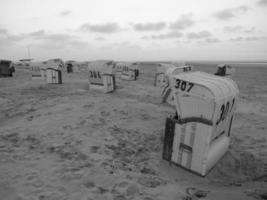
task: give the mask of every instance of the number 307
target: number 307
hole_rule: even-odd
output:
[[[194,84],[190,82],[183,81],[179,79],[175,79],[176,83],[175,81],[175,87],[176,89],[180,89],[182,91],[187,91],[187,92],[191,91],[192,87],[193,89]]]

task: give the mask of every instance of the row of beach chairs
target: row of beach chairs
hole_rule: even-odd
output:
[[[162,158],[173,164],[181,167],[203,176],[207,175],[209,172],[228,150],[231,136],[231,128],[236,107],[239,90],[235,82],[230,78],[224,75],[235,73],[234,70],[226,66],[221,66],[215,75],[199,71],[195,71],[193,66],[181,65],[176,65],[172,63],[158,63],[155,75],[154,86],[160,88],[162,101],[165,102],[173,108],[174,114],[166,118]],[[139,75],[139,63],[106,61],[101,61],[89,62],[87,67],[88,71],[88,80],[89,88],[99,90],[105,93],[116,91],[116,76],[124,80],[135,81]],[[32,72],[32,79],[37,79],[46,80],[47,83],[62,84],[62,71],[65,65],[60,60],[54,61],[50,61],[32,64],[31,68]],[[67,73],[73,72],[67,68]]]

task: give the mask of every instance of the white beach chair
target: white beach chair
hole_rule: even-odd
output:
[[[226,152],[228,149],[230,141],[230,132],[234,114],[236,107],[236,99],[239,91],[236,84],[230,79],[225,77],[221,77],[202,72],[190,72],[188,73],[181,73],[171,77],[170,83],[174,97],[177,114],[177,118],[167,118],[166,122],[163,155],[163,159],[199,174],[205,176],[218,161]]]

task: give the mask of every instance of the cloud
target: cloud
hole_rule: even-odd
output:
[[[56,42],[65,41],[69,41],[77,37],[75,36],[74,36],[67,34],[58,33],[56,34],[45,34],[42,38],[45,40],[50,40]]]
[[[0,45],[3,45],[0,47],[2,47],[15,44],[17,42],[22,40],[23,38],[23,36],[21,35],[13,35],[9,33],[7,29],[2,29],[1,27],[0,32]]]
[[[46,30],[39,30],[37,31],[32,32],[21,34],[22,35],[18,35],[15,37],[22,39],[40,40],[44,40],[48,41],[49,40],[54,42],[67,41],[71,40],[77,37],[75,36],[63,33],[48,33],[44,31]]]
[[[179,19],[174,22],[170,24],[170,28],[176,30],[183,30],[192,26],[196,23],[195,22],[192,18],[192,15],[190,14],[186,14],[188,15],[182,15]]]
[[[247,33],[251,33],[255,32],[256,28],[254,27],[250,27],[252,28],[246,29],[242,32]]]
[[[212,34],[208,31],[204,30],[196,33],[195,32],[187,33],[187,38],[190,39],[199,39],[206,38],[212,36]]]
[[[4,38],[1,38],[0,36],[0,48],[2,48],[6,46],[9,46],[11,43],[11,41]]]
[[[141,47],[139,45],[130,43],[126,41],[124,42],[119,42],[110,44],[113,46],[110,48],[117,48],[132,49],[141,49]]]
[[[95,39],[95,40],[102,41],[106,40],[105,39],[104,37],[98,37],[96,38]]]
[[[61,12],[60,11],[60,16],[65,17],[71,15],[72,11],[70,10],[65,10]]]
[[[0,28],[0,35],[7,35],[8,34],[8,30],[6,29],[4,29]]]
[[[136,51],[140,51],[143,48],[135,43],[130,42],[126,41],[121,41],[123,42],[116,42],[105,44],[105,43],[100,47],[101,51],[106,52],[107,48],[110,51],[109,56],[110,58],[118,56],[118,50],[120,53],[119,57],[120,56],[127,53],[131,52],[132,55],[133,52],[136,53]]]
[[[159,40],[164,39],[168,39],[179,38],[183,37],[183,33],[174,31],[175,32],[168,32],[170,33],[156,35],[146,36],[142,37],[142,39],[161,39]]]
[[[76,48],[82,48],[87,47],[89,46],[88,42],[82,41],[77,38],[67,39],[57,40],[50,38],[48,39],[47,39],[36,41],[32,41],[30,44],[30,46],[32,46],[43,49],[50,49],[48,50],[59,49]]]
[[[40,31],[34,32],[25,35],[28,39],[31,38],[34,45],[39,47],[48,49],[51,48],[63,49],[68,48],[80,48],[84,47],[88,45],[88,43],[79,39],[79,37],[73,35],[62,33],[56,33],[50,34],[52,33],[46,33],[45,31],[41,30]]]
[[[245,40],[248,41],[252,41],[263,40],[267,40],[267,37],[263,36],[249,36],[251,37],[246,37]]]
[[[232,33],[233,32],[237,32],[243,30],[243,27],[239,25],[235,26],[226,26],[223,28],[224,32],[231,32]]]
[[[229,33],[243,32],[246,33],[253,33],[255,31],[255,27],[247,28],[246,28],[242,26],[238,25],[236,26],[226,26],[223,28],[224,32]]]
[[[267,37],[263,36],[254,36],[246,37],[239,36],[239,37],[231,38],[228,40],[232,42],[236,42],[251,41],[260,41],[267,40]]]
[[[250,8],[246,6],[239,6],[237,7],[224,9],[214,14],[215,17],[220,20],[229,20],[236,17],[238,16],[236,15],[243,14],[249,10]]]
[[[19,42],[25,40],[32,39],[36,39],[40,38],[44,39],[47,35],[46,35],[44,30],[39,30],[37,31],[28,33],[18,34],[17,35],[8,33],[9,32],[5,31],[5,35],[4,39],[2,36],[2,41],[3,39],[7,42],[11,44],[12,43]]]
[[[196,44],[197,45],[201,45],[199,46],[214,44],[219,43],[222,41],[220,39],[213,37],[208,37],[210,38],[206,38],[202,40],[198,40],[194,41]]]
[[[229,41],[236,42],[243,41],[244,39],[245,38],[238,36],[240,37],[230,38]]]
[[[38,30],[38,31],[20,34],[16,35],[8,34],[4,37],[0,37],[0,44],[5,45],[10,45],[22,43],[26,41],[27,43],[32,45],[33,46],[45,48],[58,48],[79,47],[83,47],[88,45],[88,43],[81,40],[76,36],[62,33],[48,33],[43,30]]]
[[[45,31],[43,30],[39,30],[37,31],[28,33],[27,35],[29,36],[36,37],[41,37],[45,36]]]
[[[20,41],[21,41],[21,37],[14,35],[6,35],[3,37],[2,38],[0,34],[0,45],[3,45],[0,47],[9,46],[15,44]]]
[[[159,31],[165,28],[166,27],[166,23],[162,22],[159,22],[155,23],[138,23],[133,25],[133,29],[137,31]]]
[[[88,32],[88,31],[92,32],[105,33],[105,34],[112,33],[119,31],[120,29],[119,25],[116,23],[97,24],[94,25],[86,23],[86,24],[81,25],[80,28],[81,31]]]
[[[217,43],[222,41],[217,38],[206,38],[205,42],[208,43]]]
[[[77,48],[77,49],[81,48],[85,48],[90,46],[90,45],[87,41],[83,41],[78,39],[72,39],[74,40],[70,40],[67,45],[68,47],[73,48]]]
[[[257,4],[260,6],[267,6],[267,0],[261,0],[257,1]]]
[[[177,44],[189,44],[193,42],[189,40],[179,40],[178,42],[177,40]]]

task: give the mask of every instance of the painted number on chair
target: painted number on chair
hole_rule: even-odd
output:
[[[226,119],[228,115],[232,110],[235,103],[235,98],[230,102],[229,100],[226,104],[222,104],[220,109],[220,113],[216,122],[216,125],[218,125]]]
[[[90,75],[91,78],[96,79],[101,79],[101,75],[99,71],[89,71]]]
[[[175,87],[176,89],[180,89],[182,91],[190,92],[194,85],[193,83],[185,81],[179,79],[175,79]]]
[[[184,67],[183,70],[185,72],[191,71],[191,66],[187,66],[189,67]]]
[[[122,70],[126,72],[130,71],[129,70],[128,66],[123,66],[123,69]]]

